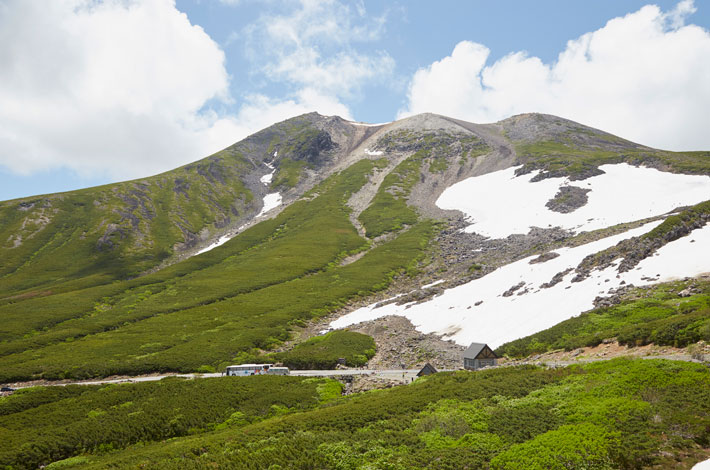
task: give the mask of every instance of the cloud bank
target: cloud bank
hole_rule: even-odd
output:
[[[231,142],[236,123],[203,108],[209,100],[230,101],[224,53],[199,26],[192,25],[170,0],[122,1],[63,0],[59,1],[19,0],[0,3],[0,164],[22,175],[49,168],[68,167],[83,175],[100,174],[121,178],[144,175],[194,160]]]
[[[223,49],[200,27],[192,24],[171,0],[7,0],[0,5],[0,165],[18,174],[28,175],[52,168],[67,168],[85,177],[132,178],[163,171],[201,158],[277,121],[315,110],[352,119],[351,113],[343,98],[356,95],[362,84],[391,73],[395,63],[386,53],[360,54],[353,44],[379,39],[385,18],[369,18],[361,5],[350,6],[334,0],[305,0],[277,7],[271,4],[253,26],[242,32],[257,80],[273,83],[285,90],[276,95],[250,91],[230,81]]]
[[[569,41],[554,63],[548,64],[523,52],[512,53],[491,64],[487,63],[490,50],[483,45],[468,41],[458,43],[451,55],[417,71],[409,84],[407,105],[399,113],[399,117],[425,112],[433,112],[476,122],[492,122],[523,112],[543,112],[565,117],[649,146],[674,150],[710,149],[710,134],[707,130],[707,118],[710,107],[710,33],[698,26],[686,24],[686,18],[696,10],[691,0],[684,0],[668,13],[653,5],[648,5],[633,13],[610,20],[603,28]]]

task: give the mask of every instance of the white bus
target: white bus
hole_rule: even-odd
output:
[[[260,375],[267,374],[272,364],[241,364],[239,365],[231,365],[226,368],[226,376],[247,376]]]
[[[287,367],[270,367],[268,371],[267,370],[267,374],[272,375],[289,375],[290,373],[289,368]]]

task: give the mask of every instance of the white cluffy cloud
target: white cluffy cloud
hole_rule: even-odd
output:
[[[22,175],[49,168],[68,167],[84,175],[105,174],[114,178],[141,176],[188,162],[231,143],[237,127],[233,119],[225,119],[202,109],[209,100],[229,102],[228,77],[224,64],[224,53],[199,26],[192,25],[186,15],[176,10],[173,0],[107,0],[103,2],[88,0],[10,0],[0,3],[0,158],[0,164]]]
[[[245,32],[249,44],[248,51],[258,70],[271,80],[289,84],[295,89],[308,92],[332,101],[353,96],[364,84],[382,80],[392,74],[395,61],[384,51],[369,53],[360,52],[354,45],[379,40],[384,30],[385,16],[370,17],[362,5],[351,6],[336,0],[300,0],[293,9],[282,9],[276,14],[265,14]]]
[[[613,19],[600,29],[569,41],[555,62],[548,64],[523,52],[512,53],[487,66],[489,50],[483,45],[467,41],[460,42],[450,55],[416,72],[410,83],[406,109],[400,111],[400,117],[423,112],[434,112],[477,122],[492,122],[523,112],[542,112],[563,116],[650,146],[675,150],[710,149],[710,134],[707,130],[707,118],[710,107],[710,33],[697,25],[686,24],[686,18],[696,10],[692,0],[683,0],[671,12],[664,12],[654,5],[648,5],[633,13]]]
[[[263,81],[270,81],[284,87],[287,91],[277,98],[256,92],[243,94],[244,99],[233,121],[241,137],[279,121],[315,110],[324,115],[336,115],[349,120],[354,119],[350,109],[343,101],[354,97],[365,84],[380,81],[392,75],[395,61],[385,52],[363,53],[356,48],[356,44],[374,41],[380,38],[385,26],[385,16],[370,17],[362,5],[356,3],[353,7],[336,0],[302,0],[278,9],[277,13],[266,13],[238,36],[245,38],[248,57],[254,66],[254,73]],[[237,4],[238,0],[221,0],[227,4]]]
[[[282,120],[311,111],[353,119],[349,107],[342,101],[358,92],[362,84],[392,73],[393,61],[386,53],[360,54],[352,44],[379,39],[385,17],[369,18],[361,4],[351,7],[334,0],[304,0],[263,16],[244,34],[258,81],[270,80],[280,86],[286,85],[286,92],[276,96],[243,89],[236,100],[230,95],[230,77],[225,66],[225,53],[201,27],[191,24],[187,16],[176,8],[175,0],[4,0],[0,4],[0,166],[25,175],[53,168],[68,168],[86,177],[107,176],[112,179],[138,177],[167,170],[210,154],[262,128]],[[228,114],[218,114],[213,108],[230,110]]]

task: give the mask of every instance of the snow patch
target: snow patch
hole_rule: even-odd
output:
[[[710,470],[710,459],[700,462],[693,466],[691,470]]]
[[[429,284],[422,286],[421,289],[427,289],[433,287],[442,283],[446,281],[442,279],[441,279],[439,280],[438,280]]]
[[[632,271],[619,274],[617,269],[620,259],[604,270],[594,270],[586,280],[573,283],[574,271],[567,273],[558,284],[545,288],[540,285],[550,282],[555,275],[576,266],[588,255],[601,251],[624,239],[642,235],[661,223],[653,222],[621,234],[572,248],[561,248],[555,251],[560,255],[542,264],[529,264],[532,256],[504,266],[483,277],[446,290],[438,296],[420,304],[412,302],[402,305],[390,304],[379,307],[375,304],[361,308],[330,323],[331,328],[343,328],[356,323],[372,320],[388,315],[399,315],[408,318],[420,332],[442,334],[462,345],[467,345],[474,341],[487,343],[494,348],[506,342],[536,333],[592,308],[595,297],[605,295],[625,282],[639,286],[685,276],[694,276],[710,271],[710,260],[700,253],[710,253],[710,225],[692,232],[687,236],[666,245],[657,251],[657,255],[644,260]],[[522,285],[504,297],[504,292],[521,283]]]
[[[194,256],[204,253],[224,244],[225,243],[232,238],[233,238],[234,235],[224,235],[216,240],[216,241],[206,247],[203,248],[197,252]]]
[[[260,217],[262,216],[271,210],[281,205],[282,201],[282,196],[278,193],[271,193],[264,196],[263,203],[264,203],[263,207],[259,213],[256,217]]]
[[[203,248],[191,256],[196,256],[200,254],[204,253],[224,244],[225,243],[236,236],[238,234],[248,225],[246,224],[239,227],[235,233],[223,235],[211,244]]]
[[[378,123],[372,124],[368,123],[356,122],[352,121],[348,121],[350,124],[358,126],[367,127],[376,127],[386,125],[391,123],[392,122]]]
[[[265,175],[260,178],[261,183],[262,183],[266,186],[268,186],[271,182],[273,178],[273,176],[276,170],[272,163],[264,162],[265,165],[272,170],[271,173]],[[275,157],[277,152],[275,152],[274,155]]]
[[[263,184],[268,186],[271,183],[274,173],[272,172],[261,177],[260,180]]]
[[[384,154],[384,152],[382,151],[371,151],[368,149],[366,149],[364,150],[365,154],[372,156],[380,156]]]
[[[672,174],[645,167],[636,167],[624,163],[604,165],[598,167],[605,173],[582,181],[571,181],[567,178],[549,178],[536,182],[530,182],[538,172],[515,177],[515,167],[464,180],[446,189],[435,203],[438,207],[448,210],[461,210],[473,224],[464,229],[468,233],[476,233],[493,238],[504,238],[512,234],[527,234],[531,227],[549,228],[558,227],[576,232],[589,231],[664,214],[682,206],[693,205],[710,199],[710,176]],[[587,204],[569,213],[560,213],[549,210],[545,205],[562,187],[570,184],[590,189]]]

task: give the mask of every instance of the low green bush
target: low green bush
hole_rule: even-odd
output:
[[[272,416],[234,430],[225,428],[165,442],[130,447],[110,454],[85,454],[90,462],[78,468],[158,467],[162,469],[224,467],[246,469],[277,468],[399,469],[424,468],[449,469],[483,468],[500,469],[561,469],[576,468],[607,469],[675,468],[679,458],[701,458],[698,448],[707,447],[710,436],[710,372],[703,365],[673,361],[619,359],[563,369],[546,369],[527,366],[468,372],[440,373],[405,386],[342,397],[311,409]]]
[[[299,344],[291,350],[283,353],[275,354],[274,358],[290,368],[295,369],[335,369],[340,359],[344,359],[347,367],[357,367],[364,366],[374,355],[376,351],[376,345],[373,339],[367,335],[346,330],[337,330],[324,335],[311,338]]]

